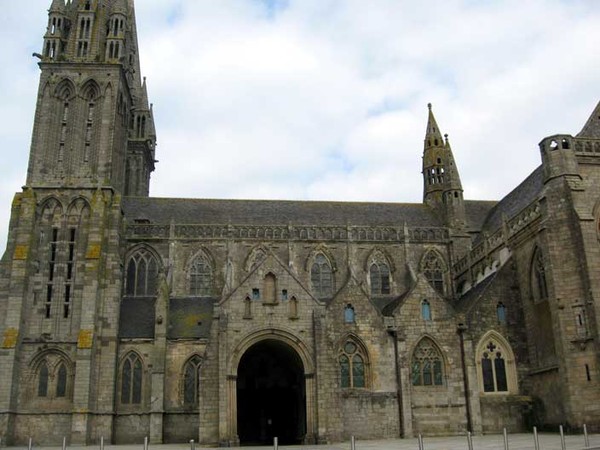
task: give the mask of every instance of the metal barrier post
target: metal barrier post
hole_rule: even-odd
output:
[[[104,440],[103,436],[101,436],[100,445],[100,450],[104,450]]]
[[[66,437],[63,437],[62,446],[62,450],[66,450],[67,446],[66,439]]]
[[[540,450],[539,443],[539,438],[537,430],[537,427],[534,426],[533,428],[534,440],[535,450]]]
[[[273,446],[274,450],[278,450],[278,437],[274,437]]]
[[[419,450],[424,450],[424,443],[423,439],[422,434],[419,434],[418,437]]]
[[[32,450],[32,439],[30,436],[28,444],[28,450]]]
[[[560,424],[559,428],[561,440],[561,448],[562,450],[566,450],[566,446],[564,432],[562,424],[561,426]]]
[[[505,428],[503,429],[504,443],[504,448],[505,450],[509,450],[508,436],[507,429]]]
[[[588,433],[586,424],[583,425],[584,439],[584,444],[586,448],[589,448],[590,446]]]
[[[190,450],[195,450],[195,442],[192,438],[192,440],[190,440]]]
[[[147,435],[144,439],[144,450],[148,450],[148,438]]]
[[[355,436],[351,436],[351,440],[350,444],[351,450],[356,450],[356,445]]]
[[[470,431],[467,433],[468,449],[469,450],[473,450],[473,444],[472,437],[472,433]]]

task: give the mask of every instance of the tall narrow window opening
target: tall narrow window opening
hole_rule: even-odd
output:
[[[134,353],[130,353],[125,359],[123,363],[121,375],[121,403],[126,404],[140,404],[142,396],[142,364],[140,358]]]
[[[366,356],[361,348],[352,340],[347,340],[340,352],[338,360],[340,369],[340,380],[342,388],[362,388],[366,387]]]
[[[434,251],[429,251],[425,256],[422,263],[422,271],[429,282],[440,295],[444,295],[445,291],[445,282],[444,278],[445,274],[445,267],[439,255]]]
[[[185,406],[194,407],[198,407],[199,393],[199,371],[202,361],[199,356],[195,355],[185,364],[183,382],[183,402]]]
[[[203,255],[199,255],[194,260],[190,268],[190,294],[194,296],[208,296],[212,295],[212,287],[213,279],[212,268],[207,258]]]
[[[316,257],[311,269],[311,280],[315,294],[319,299],[328,298],[333,295],[333,275],[331,266],[326,257],[322,254],[318,254]]]
[[[373,263],[370,268],[371,295],[386,295],[390,294],[390,273],[389,266],[384,263]]]
[[[38,397],[47,397],[48,393],[49,372],[48,367],[45,361],[41,363],[39,368],[38,391]]]
[[[151,297],[156,295],[158,283],[158,263],[152,254],[147,249],[139,249],[130,259],[127,268],[126,289],[125,287],[126,296],[139,297]]]
[[[431,307],[430,302],[427,300],[423,300],[421,304],[421,312],[423,320],[427,321],[431,321],[432,320]]]

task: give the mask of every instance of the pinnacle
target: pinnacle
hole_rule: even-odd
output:
[[[65,1],[63,0],[53,0],[50,8],[50,12],[64,12],[65,10]]]
[[[425,140],[432,139],[432,141],[432,146],[437,139],[439,144],[443,143],[442,135],[438,126],[434,115],[432,109],[432,104],[430,103],[426,106],[428,106],[429,114]]]
[[[585,138],[600,139],[600,102],[599,102],[586,123],[583,128],[576,137]]]

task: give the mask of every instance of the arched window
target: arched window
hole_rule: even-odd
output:
[[[198,355],[195,355],[186,362],[183,373],[183,402],[185,406],[198,407],[199,389],[199,370],[202,360]]]
[[[318,254],[315,259],[311,269],[311,280],[315,296],[320,299],[332,297],[333,293],[333,275],[331,266],[326,257],[322,254]]]
[[[423,320],[427,321],[431,321],[432,320],[431,307],[430,302],[426,299],[421,302],[421,313]]]
[[[534,300],[540,302],[548,299],[548,292],[546,272],[543,254],[539,248],[535,250],[532,265],[531,282],[532,292]]]
[[[344,322],[347,323],[355,323],[355,312],[354,308],[351,304],[347,304],[345,308],[344,309]]]
[[[142,363],[137,354],[131,352],[126,357],[122,365],[121,378],[121,404],[141,404],[142,394]]]
[[[477,352],[478,376],[480,383],[481,391],[485,393],[501,393],[516,392],[516,373],[514,355],[510,346],[506,340],[496,333],[492,332],[487,334],[479,343]]]
[[[158,266],[156,259],[147,249],[140,249],[133,254],[130,258],[127,267],[127,274],[125,291],[127,296],[140,297],[146,297],[155,296],[157,292]]]
[[[38,397],[47,397],[48,393],[49,372],[47,363],[44,361],[39,365],[38,388]]]
[[[211,264],[208,261],[203,255],[199,255],[194,260],[190,268],[190,294],[194,296],[210,296],[213,292],[213,277]]]
[[[425,276],[432,286],[443,296],[445,292],[445,283],[444,279],[445,271],[445,266],[439,255],[434,251],[429,251],[425,256],[422,263],[422,270]]]
[[[344,345],[340,353],[339,360],[340,367],[341,385],[342,388],[366,388],[366,358],[362,350],[357,343],[350,339]]]
[[[384,263],[373,263],[370,268],[370,273],[371,295],[386,295],[390,294],[390,271],[388,265]]]
[[[57,374],[56,389],[56,397],[61,398],[66,396],[67,384],[67,370],[64,363],[61,363],[58,370]]]
[[[443,359],[438,348],[430,338],[423,338],[414,350],[412,360],[412,384],[415,386],[439,386],[443,385]]]
[[[501,302],[500,301],[497,305],[496,309],[497,315],[497,319],[500,324],[506,324],[506,309],[505,305]]]

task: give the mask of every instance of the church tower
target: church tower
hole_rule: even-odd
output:
[[[56,186],[86,188],[109,187],[123,194],[148,195],[150,174],[154,169],[154,151],[156,140],[151,109],[148,104],[145,82],[140,78],[139,57],[133,0],[77,0],[66,3],[62,0],[53,0],[49,12],[49,18],[40,65],[41,73],[27,182],[30,187]],[[126,163],[134,155],[140,162],[133,165]],[[133,184],[126,177],[135,179]]]
[[[14,415],[24,411],[71,412],[69,419],[52,431],[75,444],[86,444],[100,436],[111,436],[115,391],[114,377],[117,349],[118,304],[122,287],[122,199],[124,195],[148,196],[150,173],[154,170],[156,135],[145,82],[141,77],[133,0],[52,0],[41,54],[37,54],[41,71],[26,184],[14,198],[6,253],[0,268],[0,326],[1,344],[0,365],[5,382],[0,388],[0,434],[10,441],[16,432]],[[32,363],[39,379],[37,396],[25,395],[20,380],[32,378]],[[31,416],[25,427],[32,430],[41,426]]]
[[[423,166],[424,194],[423,202],[436,210],[443,216],[448,227],[459,230],[465,227],[465,211],[462,186],[458,170],[447,135],[443,136],[438,126],[432,110],[432,105],[428,103],[429,115],[424,143]]]

